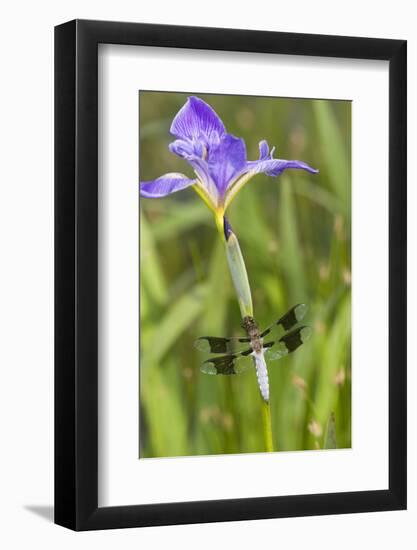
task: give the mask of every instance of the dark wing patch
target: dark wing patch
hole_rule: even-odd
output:
[[[311,327],[306,326],[302,326],[282,336],[276,343],[270,342],[262,345],[265,349],[265,355],[268,361],[278,360],[288,354],[293,352],[309,339],[312,333]]]
[[[232,354],[213,357],[203,362],[201,366],[201,371],[206,374],[217,375],[230,375],[239,374],[249,369],[254,364],[251,355],[252,351],[251,349],[239,354]]]
[[[279,342],[284,343],[289,353],[294,351],[309,339],[312,333],[311,327],[306,326],[302,326],[288,333],[280,338]]]
[[[201,371],[207,374],[217,375],[218,374],[229,375],[236,374],[234,366],[235,366],[236,355],[224,355],[226,356],[215,357],[205,361],[204,362],[201,367]]]
[[[232,337],[228,338],[207,336],[204,336],[197,339],[194,344],[196,348],[203,352],[212,353],[232,353],[237,350],[239,343],[249,343],[251,339],[247,338],[239,338]]]
[[[298,304],[292,308],[283,316],[279,320],[276,324],[281,324],[285,331],[290,329],[303,319],[306,313],[307,309],[306,304]]]
[[[298,304],[294,306],[272,325],[265,330],[261,334],[261,338],[269,334],[275,326],[282,326],[283,330],[288,330],[295,326],[299,322],[303,319],[306,313],[307,309],[306,304]]]

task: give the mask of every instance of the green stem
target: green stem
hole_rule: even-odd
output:
[[[270,406],[269,402],[264,401],[261,396],[262,404],[262,408],[263,428],[265,448],[266,452],[272,452],[274,451],[272,435],[271,415]]]
[[[239,305],[242,318],[249,317],[253,317],[253,308],[251,291],[244,259],[236,236],[226,218],[222,216],[216,215],[216,225],[222,239],[225,244],[227,260],[238,300]],[[263,424],[264,444],[266,452],[274,452],[273,444],[271,420],[271,415],[269,402],[265,401],[259,392],[261,401]]]

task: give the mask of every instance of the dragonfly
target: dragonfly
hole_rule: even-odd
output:
[[[213,375],[232,375],[239,374],[255,367],[259,388],[263,399],[267,402],[269,401],[269,384],[266,360],[271,361],[278,360],[296,350],[311,337],[312,329],[308,326],[296,326],[305,316],[307,309],[306,304],[297,304],[271,325],[262,332],[253,317],[244,317],[242,325],[248,335],[244,337],[226,337],[202,336],[195,341],[195,347],[203,352],[214,354],[201,364],[201,371],[206,374]]]

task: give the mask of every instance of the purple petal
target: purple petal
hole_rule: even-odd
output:
[[[220,194],[223,195],[227,187],[246,166],[246,147],[243,139],[237,138],[229,134],[225,134],[222,138],[217,146],[210,150],[208,160],[209,172]]]
[[[201,143],[181,140],[177,140],[172,143],[169,146],[170,151],[185,159],[192,167],[197,176],[211,198],[214,204],[216,205],[219,193],[216,186],[209,173],[209,169],[208,164],[204,158],[206,155],[206,151],[203,151]]]
[[[260,160],[264,160],[268,158],[269,156],[269,149],[268,142],[265,140],[263,140],[259,142],[259,158]]]
[[[179,173],[168,173],[154,180],[140,183],[140,195],[147,198],[158,198],[163,197],[186,188],[196,183],[196,180],[192,180]]]
[[[301,161],[294,160],[272,159],[266,159],[268,160],[263,160],[248,162],[247,164],[250,171],[254,170],[254,174],[264,173],[270,176],[277,176],[281,174],[284,170],[292,168],[297,169],[302,169],[307,171],[311,173],[317,174],[319,171],[311,167],[307,164]]]
[[[209,142],[214,138],[217,139],[225,133],[225,128],[221,120],[212,108],[202,100],[196,97],[189,97],[185,105],[180,110],[175,117],[170,128],[170,132],[178,138],[185,140],[203,140]]]
[[[168,147],[171,152],[182,158],[188,159],[189,157],[194,155],[194,149],[192,141],[187,141],[178,139],[171,143],[170,143]]]

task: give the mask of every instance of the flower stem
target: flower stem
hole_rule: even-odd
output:
[[[265,449],[268,452],[272,452],[274,451],[272,435],[271,414],[269,400],[268,402],[262,399],[262,406],[263,429]]]
[[[253,308],[251,290],[244,260],[237,237],[233,231],[227,219],[219,214],[215,215],[217,228],[225,245],[228,263],[232,279],[237,296],[242,318],[253,317]],[[264,442],[264,447],[267,452],[274,452],[272,434],[271,417],[269,401],[265,401],[259,392],[261,401]]]

